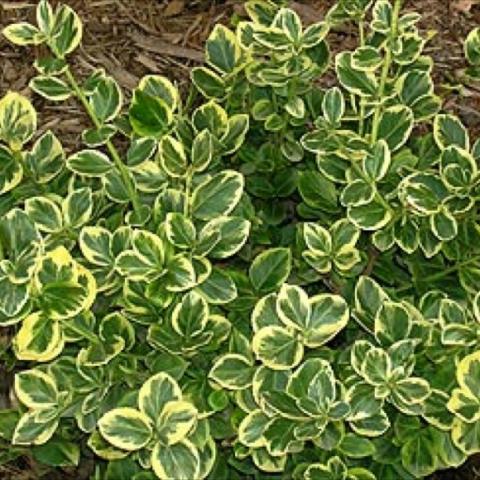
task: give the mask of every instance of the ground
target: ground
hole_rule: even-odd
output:
[[[102,67],[115,77],[128,94],[142,76],[149,73],[164,74],[176,82],[183,91],[187,87],[190,67],[202,61],[204,43],[215,22],[228,23],[233,14],[243,15],[242,0],[63,0],[80,13],[85,26],[83,45],[73,59],[76,72],[85,76],[95,68]],[[414,9],[422,15],[421,29],[431,37],[427,50],[436,62],[435,76],[437,83],[437,91],[445,100],[445,108],[458,114],[476,137],[480,132],[480,85],[470,84],[466,87],[459,87],[465,65],[462,47],[462,42],[471,29],[480,25],[480,0],[406,0],[406,9]],[[54,129],[69,150],[79,147],[79,134],[88,120],[75,103],[53,105],[36,97],[33,102],[39,113],[41,130]],[[34,75],[33,60],[41,51],[13,47],[0,37],[0,97],[8,90],[15,90],[30,96],[28,81]],[[0,1],[0,29],[12,22],[34,20],[35,0]],[[320,20],[333,0],[305,0],[292,3],[307,23]],[[0,467],[0,480],[37,480],[44,477],[29,464],[8,468]],[[458,471],[439,474],[431,480],[467,480],[480,479],[480,461],[473,461]],[[333,51],[353,47],[356,41],[356,31],[346,29],[335,34],[333,40]],[[85,478],[86,471],[72,473],[62,472],[58,478],[79,480]],[[54,480],[49,474],[48,480]]]

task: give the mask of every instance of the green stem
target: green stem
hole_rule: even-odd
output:
[[[135,212],[140,219],[141,204],[128,170],[124,163],[123,163],[117,150],[111,141],[107,141],[106,146],[122,178],[127,190]],[[88,114],[94,125],[98,130],[102,125],[91,107],[85,95],[76,81],[69,68],[66,69],[65,74],[72,88]]]
[[[186,175],[185,182],[185,194],[184,211],[184,215],[189,218],[190,212],[190,199],[191,189],[192,179],[193,175],[191,169],[189,168]]]
[[[402,4],[402,0],[395,0],[392,16],[392,24],[389,36],[386,41],[386,52],[383,65],[379,87],[377,94],[377,103],[374,114],[372,126],[371,141],[371,145],[374,145],[377,140],[381,113],[382,113],[382,99],[384,95],[389,73],[393,58],[391,47],[391,43],[395,40],[398,34],[398,21]]]
[[[361,97],[360,102],[360,113],[359,128],[359,132],[360,136],[364,136],[365,118],[365,101],[363,97]],[[365,46],[365,28],[364,17],[362,17],[359,22],[359,28],[360,46],[363,47]]]
[[[476,262],[480,261],[480,255],[476,256],[445,269],[440,272],[418,279],[419,282],[424,283],[428,283],[436,281],[444,278],[451,274],[456,272],[462,268]],[[403,292],[415,287],[412,285],[407,285],[397,289],[397,292]]]

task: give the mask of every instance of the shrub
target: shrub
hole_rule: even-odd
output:
[[[0,212],[0,322],[11,340],[2,358],[15,373],[11,409],[0,411],[0,433],[8,462],[24,454],[49,467],[75,466],[84,456],[96,459],[92,479],[172,480],[213,479],[379,480],[424,478],[438,470],[458,466],[480,449],[480,327],[480,230],[477,223],[480,148],[457,117],[441,111],[442,101],[434,92],[432,59],[424,53],[425,42],[416,26],[420,15],[402,11],[402,0],[340,0],[322,22],[304,27],[295,11],[266,0],[246,1],[247,21],[239,21],[235,31],[217,24],[206,43],[206,65],[192,69],[192,81],[201,97],[185,103],[170,80],[153,74],[143,78],[127,103],[116,81],[101,69],[79,81],[67,61],[81,42],[82,23],[71,7],[39,1],[36,26],[24,22],[8,26],[3,34],[16,45],[42,45],[30,89],[52,102],[74,99],[82,104],[92,123],[82,134],[83,149],[67,154],[53,131],[38,135],[36,112],[27,98],[10,91],[0,101]],[[347,21],[358,25],[358,48],[331,56],[327,36]],[[467,73],[475,78],[480,62],[479,31],[473,31],[466,40]],[[333,69],[337,84],[327,89],[316,79]]]

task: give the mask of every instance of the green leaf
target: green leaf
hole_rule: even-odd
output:
[[[54,22],[49,36],[50,38],[50,46],[57,56],[63,58],[75,50],[81,42],[83,30],[81,20],[71,7],[67,5],[60,5],[55,13]]]
[[[302,47],[309,49],[314,47],[321,43],[329,32],[330,26],[327,22],[321,22],[310,25],[306,28],[303,34],[302,41]]]
[[[208,376],[222,387],[231,390],[242,390],[250,386],[252,382],[255,369],[247,358],[242,355],[236,354],[226,354],[218,359],[214,364]]]
[[[277,298],[277,313],[281,321],[288,327],[302,331],[310,324],[311,310],[308,296],[302,288],[293,285],[283,284]]]
[[[229,275],[218,268],[213,268],[208,278],[197,287],[199,293],[204,296],[209,304],[226,304],[236,299],[238,294],[236,285],[235,284]]]
[[[150,159],[153,155],[157,146],[156,141],[152,138],[140,138],[133,140],[127,152],[127,162],[129,166],[137,166]]]
[[[317,224],[311,223],[306,223],[303,228],[304,235],[304,239],[309,249],[322,256],[330,257],[333,248],[331,235],[329,231],[323,227]]]
[[[362,179],[357,179],[347,184],[340,197],[340,201],[344,206],[349,207],[353,207],[366,205],[371,204],[374,199],[376,192],[374,185],[371,184]]]
[[[51,4],[46,0],[40,0],[37,6],[36,13],[36,17],[37,23],[41,31],[47,34],[51,31],[54,23],[54,14]]]
[[[53,377],[37,369],[21,371],[15,375],[15,394],[20,401],[26,406],[31,409],[52,407],[56,405],[58,401],[59,395],[56,383]]]
[[[388,417],[383,410],[380,410],[376,413],[366,418],[353,422],[350,424],[353,430],[358,434],[362,436],[377,437],[383,434],[387,431],[390,426],[390,422]]]
[[[65,60],[56,58],[51,56],[49,57],[37,58],[34,62],[34,68],[42,75],[48,76],[55,75],[59,75],[65,72],[67,65]]]
[[[295,97],[290,100],[285,106],[286,111],[293,117],[299,119],[300,119],[304,118],[305,114],[305,104],[303,100],[299,97]]]
[[[169,241],[175,246],[181,249],[187,249],[192,247],[196,238],[196,232],[195,227],[189,219],[182,214],[178,213],[168,213],[165,222],[165,233]]]
[[[478,351],[465,356],[457,366],[456,374],[458,383],[463,390],[476,398],[480,398],[480,383],[479,379],[480,367],[480,352]]]
[[[394,390],[395,394],[405,403],[410,404],[417,404],[423,402],[430,394],[430,387],[428,382],[424,379],[411,377],[403,380],[398,381],[395,385]]]
[[[394,106],[386,109],[382,112],[378,129],[378,138],[385,140],[392,152],[397,150],[405,144],[409,137],[414,124],[414,119],[412,110],[408,107],[404,106]]]
[[[374,74],[357,69],[355,69],[351,52],[343,52],[337,55],[335,67],[338,79],[341,85],[353,94],[366,97],[375,95],[378,89],[377,81]]]
[[[349,309],[344,299],[338,295],[324,294],[320,294],[310,298],[311,311],[310,320],[308,323],[307,329],[304,333],[304,341],[305,345],[311,348],[316,348],[328,342],[342,330],[347,325],[349,318]]]
[[[23,144],[30,140],[34,133],[37,127],[37,113],[28,99],[15,92],[8,92],[0,101],[0,139],[7,143],[12,150],[20,150]]]
[[[369,152],[363,161],[362,166],[365,173],[371,180],[378,181],[383,179],[387,174],[391,164],[391,154],[390,149],[386,141],[381,139],[374,146],[371,152]]]
[[[216,258],[221,259],[230,257],[236,253],[244,246],[248,239],[250,231],[250,222],[240,217],[232,216],[223,216],[215,219],[211,220],[205,225],[200,233],[200,237],[208,238],[209,237],[216,238],[217,240],[208,254],[210,258]]]
[[[242,195],[244,186],[244,178],[240,173],[230,170],[224,170],[224,171],[210,177],[195,188],[192,195],[192,213],[195,218],[207,221],[222,215],[228,215],[237,205]]]
[[[191,72],[191,77],[192,81],[198,90],[207,98],[221,99],[225,97],[227,91],[227,87],[223,79],[211,69],[204,67],[194,67]]]
[[[363,205],[349,207],[347,213],[349,219],[354,225],[363,230],[370,231],[378,230],[386,226],[390,221],[392,217],[392,213],[381,203],[375,200],[371,202]]]
[[[359,382],[352,386],[347,392],[345,399],[350,406],[351,410],[347,420],[354,422],[367,419],[373,417],[380,412],[383,401],[375,397],[375,387],[363,382]]]
[[[361,366],[362,373],[365,379],[372,385],[381,385],[386,383],[392,374],[392,363],[390,357],[383,349],[374,347],[367,351]]]
[[[463,149],[468,151],[470,146],[470,142],[468,133],[466,129],[458,118],[449,114],[440,114],[435,117],[433,126],[434,138],[439,148],[444,149],[452,145],[455,145]]]
[[[153,470],[160,480],[189,480],[197,478],[201,466],[199,452],[196,446],[188,440],[184,440],[176,444],[168,446],[164,446],[159,443],[156,444],[152,452],[151,461]]]
[[[24,46],[29,45],[37,45],[42,43],[45,41],[45,37],[35,26],[30,24],[26,22],[20,22],[11,24],[4,28],[2,32],[8,41],[16,45]]]
[[[252,342],[252,349],[257,357],[264,365],[273,370],[287,370],[296,366],[300,363],[303,357],[303,345],[293,333],[285,328],[277,326],[268,326],[260,329],[254,336]]]
[[[167,135],[162,138],[159,144],[159,154],[161,165],[170,177],[183,177],[187,171],[187,160],[183,145],[173,137]]]
[[[378,69],[382,63],[383,59],[381,55],[380,49],[369,46],[363,46],[356,49],[353,53],[351,61],[352,61],[352,67],[357,70],[368,72],[372,72]]]
[[[285,282],[290,274],[292,261],[290,249],[285,248],[273,248],[263,252],[256,257],[250,266],[249,273],[250,281],[257,292],[269,292],[276,289]]]
[[[80,233],[79,240],[79,246],[85,258],[92,264],[102,266],[108,266],[113,264],[114,262],[113,252],[111,247],[112,243],[112,235],[109,231],[102,227],[84,227]]]
[[[28,215],[35,223],[39,230],[49,233],[57,232],[62,229],[63,221],[61,210],[54,202],[46,197],[31,197],[25,201],[25,210]]]
[[[418,172],[411,175],[405,178],[402,185],[403,189],[402,195],[407,203],[413,208],[422,214],[429,215],[438,211],[441,201],[447,196],[447,191],[442,181],[436,175]]]
[[[144,414],[132,408],[124,407],[111,410],[101,417],[98,422],[98,427],[101,434],[105,439],[114,446],[123,450],[132,451],[138,450],[142,448],[150,441],[153,432],[150,419]]]
[[[51,360],[60,354],[64,346],[64,342],[61,329],[58,321],[49,318],[45,316],[40,312],[36,312],[26,317],[23,321],[22,326],[15,338],[14,344],[16,357],[21,360],[34,360],[38,362],[46,362]]]
[[[75,173],[89,177],[100,177],[106,174],[112,169],[113,165],[109,158],[104,153],[94,150],[83,150],[71,156],[67,159],[67,167]]]
[[[197,420],[198,412],[196,408],[190,402],[174,400],[169,402],[164,406],[160,415],[156,423],[161,441],[166,445],[170,445],[177,444],[184,439],[192,429]]]
[[[17,445],[41,445],[47,442],[55,432],[58,426],[58,420],[55,419],[44,422],[37,419],[38,413],[37,411],[31,411],[22,415],[22,416],[16,426],[12,440],[12,444]]]
[[[214,147],[213,138],[209,131],[206,129],[198,133],[194,139],[192,144],[191,161],[193,170],[197,172],[201,172],[205,170],[209,165],[212,160],[214,153]]]
[[[183,297],[181,303],[178,304],[173,311],[171,320],[174,330],[180,335],[187,337],[192,337],[200,333],[204,330],[208,320],[209,314],[209,310],[208,305],[204,298],[195,292],[191,291]]]
[[[412,327],[412,321],[411,314],[403,304],[389,301],[384,301],[377,313],[375,317],[375,323],[374,327],[375,331],[375,337],[380,344],[385,345],[389,345],[409,337]]]
[[[454,445],[467,455],[473,455],[480,452],[480,422],[476,421],[472,423],[463,422],[460,418],[456,418],[452,426],[451,435]]]
[[[11,282],[9,278],[6,276],[2,278],[0,276],[0,311],[9,318],[2,321],[2,326],[7,326],[10,322],[17,323],[22,319],[11,318],[21,313],[22,309],[26,306],[30,296],[29,294],[28,285],[24,284],[16,284]]]
[[[417,478],[421,478],[431,474],[437,469],[437,454],[433,440],[428,430],[424,430],[410,439],[402,446],[401,453],[402,464],[406,469],[406,470]]]
[[[0,146],[0,195],[12,190],[19,185],[23,178],[23,169],[22,165],[7,148]]]
[[[265,429],[270,421],[270,418],[260,410],[258,409],[251,412],[243,419],[238,428],[238,438],[241,443],[251,448],[259,448],[267,445],[264,436]]]
[[[434,89],[433,82],[429,73],[417,70],[412,70],[412,71],[405,73],[398,81],[396,85],[396,89],[399,93],[399,96],[403,103],[413,109],[416,102],[417,102],[426,96],[432,94]]]
[[[118,115],[122,106],[122,93],[116,81],[110,77],[106,77],[99,81],[89,99],[90,105],[98,120],[102,124],[111,121]]]
[[[149,417],[152,421],[156,421],[158,417],[168,403],[174,401],[180,401],[182,398],[182,393],[177,383],[174,378],[163,372],[161,372],[149,378],[142,386],[139,392],[139,407],[142,412]]]
[[[82,139],[85,144],[89,147],[97,147],[103,145],[109,141],[117,131],[116,127],[109,125],[102,125],[99,129],[94,128],[82,131]]]
[[[275,27],[266,28],[261,26],[256,26],[253,35],[254,40],[266,48],[275,51],[283,51],[288,49],[291,45],[291,41],[286,34],[281,28]]]
[[[55,77],[49,76],[37,76],[30,81],[29,86],[33,91],[48,100],[55,101],[63,101],[68,99],[72,94],[70,87],[63,81]]]
[[[0,412],[0,437],[5,440],[11,441],[12,440],[16,424],[17,424],[20,417],[20,415],[16,410],[12,409],[2,409]]]
[[[197,131],[207,130],[214,136],[218,138],[222,137],[228,131],[228,115],[224,108],[214,101],[212,100],[196,109],[193,113],[192,120]]]
[[[167,290],[174,292],[179,292],[187,290],[194,287],[196,283],[196,275],[194,267],[191,260],[186,255],[177,255],[172,258],[167,267],[167,284],[166,286]]]
[[[468,61],[471,65],[478,66],[480,63],[480,29],[475,27],[468,35],[465,41],[464,45],[465,55]]]
[[[457,236],[458,231],[458,227],[457,222],[454,216],[446,209],[442,209],[430,217],[430,221],[431,227],[433,233],[438,239],[443,241],[447,241],[451,240]]]
[[[249,116],[245,114],[237,114],[230,117],[227,124],[227,130],[221,139],[221,141],[223,148],[222,155],[230,155],[237,151],[242,146],[249,128]]]
[[[333,87],[325,93],[323,100],[322,105],[323,114],[326,120],[333,126],[338,126],[345,112],[345,101],[343,95],[341,91],[338,87]]]
[[[31,151],[27,155],[25,160],[35,179],[42,184],[47,183],[55,177],[63,168],[65,155],[63,148],[59,141],[51,131],[46,131],[35,143]]]
[[[287,8],[281,8],[277,13],[272,23],[272,26],[282,29],[289,39],[293,42],[298,42],[302,36],[302,23],[297,13],[291,9]]]
[[[45,314],[53,319],[58,320],[72,317],[80,313],[82,310],[90,308],[95,298],[96,292],[96,282],[91,272],[71,259],[67,251],[63,251],[63,247],[58,247],[52,252],[52,256],[46,256],[42,261],[36,276],[36,288],[40,290],[40,295],[39,304]],[[57,264],[57,259],[61,260]]]
[[[448,410],[460,418],[462,422],[471,423],[478,421],[480,418],[480,403],[478,398],[472,396],[470,392],[457,388],[453,390],[447,405]]]
[[[167,132],[168,128],[172,121],[173,117],[172,111],[163,99],[150,95],[136,88],[133,95],[133,99],[130,106],[129,115],[130,122],[133,129],[139,136],[159,138]]]
[[[355,458],[362,458],[372,456],[376,450],[375,445],[371,441],[366,438],[361,437],[352,433],[347,433],[343,438],[338,448],[342,453],[348,457]]]
[[[158,75],[146,75],[140,81],[138,89],[150,96],[157,98],[166,104],[166,105],[172,113],[177,109],[180,103],[180,98],[178,90],[168,78]]]
[[[442,178],[450,188],[460,190],[469,188],[473,178],[477,173],[478,169],[474,157],[467,151],[463,150],[455,145],[452,145],[443,150],[440,161],[441,171]]]
[[[64,219],[66,225],[75,228],[79,227],[86,223],[91,218],[93,207],[93,197],[91,189],[86,187],[71,191],[62,202],[62,211]]]
[[[219,24],[215,26],[206,43],[206,59],[209,64],[221,73],[227,74],[232,73],[237,66],[241,57],[241,50],[236,37],[235,34],[223,25]]]
[[[71,467],[78,466],[80,459],[80,446],[74,443],[62,440],[51,440],[43,445],[32,448],[33,457],[40,463],[54,467]]]

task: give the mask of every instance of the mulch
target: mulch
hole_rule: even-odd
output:
[[[190,68],[203,60],[203,45],[214,25],[219,22],[228,24],[233,15],[244,16],[241,0],[64,0],[79,13],[84,23],[84,36],[81,48],[73,57],[74,70],[81,76],[88,76],[95,68],[103,68],[115,77],[127,95],[144,75],[153,73],[169,76],[183,92],[188,89]],[[469,31],[480,24],[480,0],[406,0],[406,8],[413,9],[422,15],[421,29],[431,37],[426,52],[435,59],[435,74],[437,92],[444,100],[444,108],[459,115],[475,136],[480,134],[480,85],[464,82],[463,73],[465,66],[462,44]],[[35,96],[33,102],[39,114],[39,123],[42,130],[53,129],[69,151],[80,147],[80,133],[89,123],[84,113],[73,101],[59,104],[48,103]],[[0,37],[0,97],[10,89],[31,96],[28,86],[29,79],[35,75],[33,60],[42,53],[42,48],[26,49],[13,46]],[[0,1],[0,29],[15,21],[34,21],[36,0]],[[292,3],[307,24],[321,20],[333,0],[301,0]],[[464,468],[435,475],[431,480],[469,480],[480,479],[480,461],[472,460]],[[356,29],[347,27],[331,37],[333,52],[356,47]],[[13,468],[11,475],[0,467],[0,479],[5,480],[36,480],[44,477],[28,471],[27,463],[24,469]],[[57,478],[85,478],[78,472],[71,476],[65,472]]]
[[[84,37],[82,46],[72,59],[75,71],[81,76],[86,76],[96,68],[104,68],[113,75],[127,93],[133,89],[141,77],[150,73],[166,75],[177,83],[181,90],[187,90],[190,68],[202,61],[204,42],[217,22],[228,23],[233,15],[243,15],[242,0],[66,0],[80,15],[84,23]],[[472,5],[478,0],[408,0],[406,7],[413,8],[423,16],[422,29],[432,36],[427,52],[436,60],[437,88],[446,101],[445,107],[459,114],[472,130],[480,132],[480,93],[475,85],[466,89],[458,86],[465,65],[462,47],[462,41],[473,27],[480,25],[480,7]],[[42,47],[32,49],[20,48],[10,45],[4,38],[0,38],[0,95],[11,89],[29,95],[28,82],[35,72],[32,66],[34,58],[42,54]],[[88,122],[76,102],[53,104],[34,97],[34,104],[39,112],[41,129],[50,128],[57,132],[67,147],[73,149],[79,145],[79,134]],[[0,1],[0,28],[16,21],[34,21],[35,0]],[[329,0],[302,0],[292,3],[307,23],[320,20],[333,1]],[[356,30],[347,28],[331,38],[334,52],[354,47],[356,43]]]

